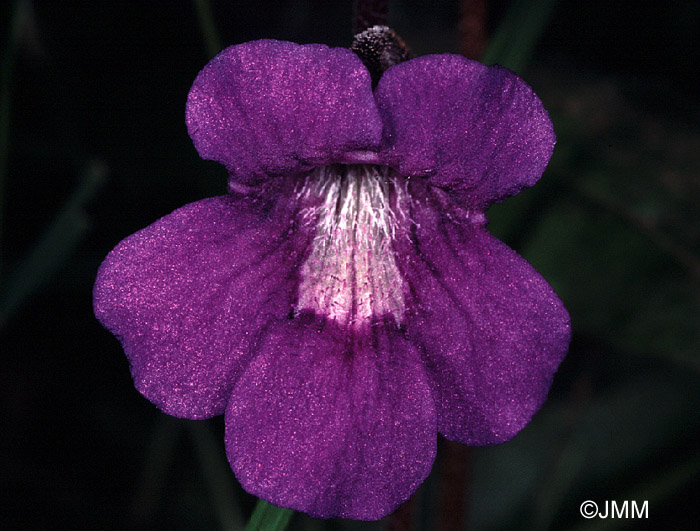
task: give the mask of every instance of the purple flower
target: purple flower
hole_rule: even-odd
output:
[[[223,163],[230,173],[229,194],[189,204],[120,242],[101,265],[94,291],[95,315],[123,344],[137,389],[166,413],[195,420],[225,414],[227,452],[233,470],[245,489],[270,502],[321,517],[379,519],[409,497],[429,474],[435,455],[437,433],[472,446],[506,442],[525,426],[544,401],[553,376],[569,345],[569,315],[545,280],[517,254],[486,232],[485,208],[537,182],[550,157],[555,139],[548,115],[531,89],[512,72],[447,54],[422,57],[388,68],[373,91],[368,71],[350,50],[263,40],[230,47],[213,59],[196,78],[187,103],[187,128],[201,157]]]

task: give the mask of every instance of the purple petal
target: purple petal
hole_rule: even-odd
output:
[[[521,79],[502,67],[489,67],[457,55],[445,54],[425,56],[391,67],[380,80],[376,92],[379,110],[385,125],[383,148],[387,162],[405,176],[429,176],[431,184],[460,192],[460,200],[470,206],[480,208],[514,194],[537,181],[549,161],[555,140],[551,122],[539,99]]]
[[[273,330],[260,347],[260,352],[237,383],[226,413],[226,442],[229,459],[238,479],[247,491],[278,505],[302,511],[316,517],[341,517],[365,520],[378,519],[392,511],[412,494],[429,473],[435,455],[436,433],[434,406],[424,369],[415,348],[400,336],[396,326],[382,323],[356,332],[327,321],[312,322],[313,316],[304,315]]]
[[[372,93],[370,76],[358,57],[349,50],[318,45],[304,45],[272,40],[259,40],[227,48],[214,58],[198,75],[189,94],[187,105],[187,126],[196,148],[203,158],[217,161],[225,165],[234,181],[249,185],[257,184],[270,177],[307,170],[311,167],[344,160],[346,153],[361,150],[378,150],[382,126]]]
[[[523,428],[545,400],[554,374],[569,346],[570,326],[568,313],[549,285],[527,262],[485,230],[483,214],[475,218],[448,206],[445,192],[433,189],[420,201],[415,201],[410,214],[415,226],[411,242],[396,241],[397,255],[410,288],[413,308],[407,315],[406,328],[410,338],[423,348],[435,391],[439,432],[449,439],[472,445],[493,444],[509,440]]]
[[[95,313],[104,326],[119,338],[129,360],[136,387],[146,397],[168,414],[195,419],[222,414],[238,374],[250,359],[250,345],[270,319],[285,316],[291,309],[297,281],[295,270],[301,258],[298,249],[303,248],[306,235],[295,231],[291,223],[293,215],[282,201],[274,207],[259,205],[252,199],[227,196],[207,199],[187,205],[122,241],[106,258],[99,271],[94,290]]]

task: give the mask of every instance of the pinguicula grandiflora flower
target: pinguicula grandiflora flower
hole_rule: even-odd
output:
[[[123,344],[137,390],[167,414],[196,420],[225,414],[227,457],[246,491],[279,505],[320,517],[379,519],[409,497],[428,475],[435,457],[437,434],[470,445],[489,445],[509,440],[526,425],[545,400],[553,376],[568,347],[570,332],[568,313],[545,280],[521,257],[486,231],[485,208],[538,181],[556,142],[548,115],[532,90],[512,72],[449,54],[425,56],[388,67],[375,84],[363,62],[350,50],[266,40],[229,47],[213,59],[196,78],[187,102],[186,122],[200,156],[223,163],[230,175],[229,194],[188,204],[122,241],[102,263],[93,293],[96,316]]]

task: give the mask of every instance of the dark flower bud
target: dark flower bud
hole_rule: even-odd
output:
[[[358,55],[370,73],[372,80],[373,87],[376,86],[383,73],[390,67],[411,58],[411,54],[404,40],[389,27],[377,25],[355,35],[351,48],[354,53]]]

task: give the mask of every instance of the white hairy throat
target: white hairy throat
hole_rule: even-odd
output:
[[[335,165],[315,169],[306,179],[297,193],[302,200],[313,205],[303,210],[303,217],[307,222],[316,223],[316,231],[310,252],[301,269],[297,311],[309,310],[345,325],[358,326],[369,322],[372,317],[391,315],[399,325],[405,309],[404,292],[404,281],[397,267],[392,243],[406,222],[405,208],[408,197],[403,179],[393,177],[389,168],[371,165]]]

